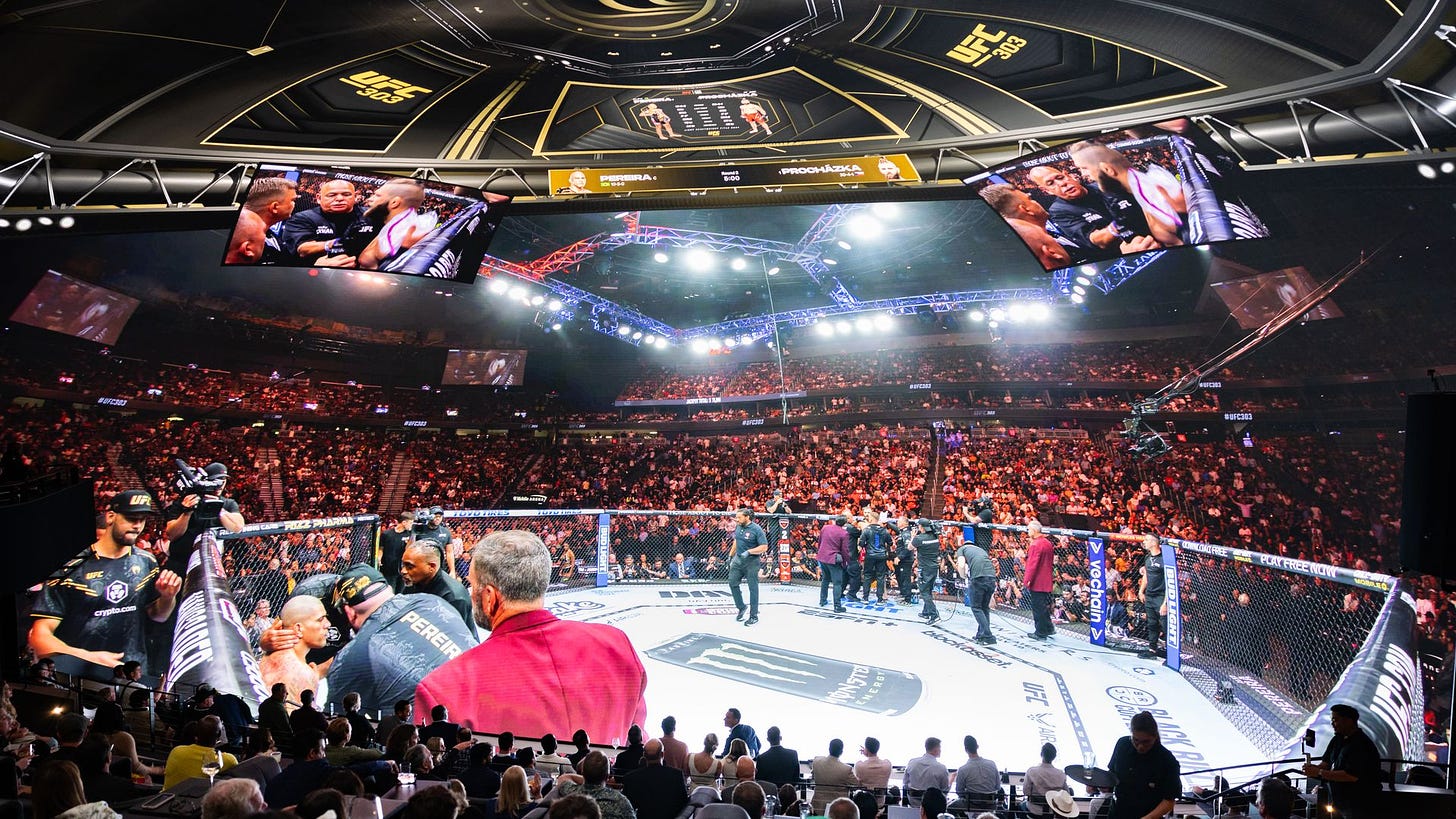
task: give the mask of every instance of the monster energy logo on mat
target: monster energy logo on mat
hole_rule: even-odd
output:
[[[737,682],[751,684],[770,690],[883,715],[903,714],[919,700],[923,687],[919,678],[911,673],[815,656],[777,647],[723,638],[715,635],[693,633],[646,651],[649,657]]]

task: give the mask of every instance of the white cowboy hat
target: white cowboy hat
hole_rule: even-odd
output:
[[[1080,817],[1080,811],[1073,797],[1067,790],[1051,790],[1044,795],[1048,806],[1055,815],[1061,817]]]

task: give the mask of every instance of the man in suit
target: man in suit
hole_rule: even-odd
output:
[[[643,766],[623,778],[623,793],[635,808],[639,819],[673,819],[688,803],[684,776],[680,770],[663,765],[663,746],[660,740],[652,739],[645,744],[643,755]]]
[[[440,737],[447,748],[455,745],[458,725],[449,721],[448,710],[446,706],[441,704],[433,706],[430,714],[432,723],[421,728],[419,734],[421,743],[427,743],[430,738],[436,736]]]
[[[781,731],[776,725],[767,729],[766,736],[771,747],[756,757],[757,769],[757,777],[759,781],[771,782],[777,787],[790,783],[798,784],[799,776],[799,759],[796,751],[781,746]]]
[[[839,797],[847,797],[852,789],[859,785],[851,766],[840,760],[844,747],[842,739],[836,738],[830,742],[828,755],[814,758],[811,767],[811,773],[814,784],[814,794],[812,804],[812,812],[817,815],[824,815],[828,803]]]
[[[743,739],[747,747],[750,756],[757,756],[760,746],[756,732],[751,726],[741,721],[741,712],[736,708],[729,708],[724,714],[724,726],[730,729],[724,741],[720,757],[726,756],[734,739]]]

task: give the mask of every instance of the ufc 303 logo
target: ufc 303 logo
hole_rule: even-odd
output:
[[[1029,41],[1001,30],[993,33],[986,30],[985,26],[982,22],[976,26],[972,33],[965,38],[946,55],[951,58],[974,67],[979,67],[994,56],[1004,60],[1009,59],[1027,45]]]
[[[430,94],[432,90],[370,70],[365,70],[340,79],[344,83],[358,88],[357,93],[385,104],[395,104],[408,99],[414,99],[416,94]]]

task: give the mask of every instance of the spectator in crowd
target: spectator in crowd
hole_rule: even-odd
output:
[[[971,735],[965,735],[964,746],[968,760],[957,770],[955,778],[955,790],[960,798],[969,798],[974,795],[996,794],[1000,789],[1000,778],[995,762],[979,755],[979,741]]]
[[[590,751],[582,761],[579,774],[564,774],[558,778],[554,791],[561,797],[579,794],[592,798],[600,807],[603,819],[636,819],[636,812],[631,802],[620,792],[607,786],[608,764],[606,756],[599,751]]]
[[[635,724],[629,727],[627,735],[627,746],[616,756],[612,766],[614,776],[620,776],[641,766],[642,757],[645,749],[641,727]]]
[[[504,787],[504,780],[502,775],[496,772],[492,766],[492,748],[490,744],[481,742],[472,746],[468,751],[469,766],[458,778],[465,784],[467,791],[472,798],[488,798],[494,795]],[[520,795],[522,803],[527,799],[524,771],[521,772]]]
[[[536,765],[549,773],[556,774],[568,771],[573,767],[571,761],[565,756],[558,753],[559,743],[554,734],[548,732],[542,736],[540,741],[542,752],[535,757]]]
[[[757,735],[753,727],[741,721],[741,713],[739,709],[730,707],[724,714],[724,726],[730,729],[725,741],[727,745],[724,756],[728,756],[732,749],[732,743],[737,739],[741,739],[746,747],[746,753],[753,756],[758,754],[760,745]]]
[[[572,794],[552,800],[546,819],[604,819],[603,812],[597,800],[582,794]]]
[[[328,719],[314,705],[314,690],[307,689],[299,692],[300,706],[289,715],[289,723],[292,734],[296,737],[307,731],[315,732],[321,736],[327,731]]]
[[[450,721],[448,708],[444,705],[435,705],[430,710],[431,723],[419,729],[419,737],[421,742],[426,742],[433,737],[439,737],[444,741],[453,743],[460,726],[456,723]],[[507,750],[510,743],[503,738],[501,744],[503,752]]]
[[[911,806],[920,806],[923,793],[932,788],[938,789],[943,798],[944,793],[950,789],[950,772],[939,760],[941,753],[941,739],[929,736],[924,743],[925,755],[911,759],[907,764],[902,779]]]
[[[757,769],[757,778],[761,781],[772,783],[776,787],[789,783],[797,783],[800,777],[800,762],[796,751],[781,746],[781,732],[778,726],[769,726],[765,735],[771,747],[755,757]]]
[[[663,764],[681,771],[686,775],[690,773],[688,765],[689,751],[687,744],[675,737],[677,722],[674,716],[669,715],[662,720],[661,725],[662,734],[661,739],[664,746],[664,755]]]
[[[811,763],[811,775],[814,783],[813,812],[822,815],[829,802],[838,797],[847,797],[852,789],[859,785],[851,766],[842,761],[843,747],[843,739],[835,738],[830,741],[827,755],[816,757]]]
[[[351,729],[349,745],[364,748],[374,747],[375,727],[361,711],[361,699],[358,692],[347,692],[342,699],[344,711],[344,716],[348,721]]]
[[[267,810],[267,805],[257,781],[246,778],[218,780],[203,797],[201,805],[201,819],[248,819],[254,814]]]
[[[495,808],[495,816],[501,819],[519,819],[538,806],[530,790],[525,771],[521,766],[510,766],[499,778],[499,794]],[[472,791],[470,796],[475,797],[476,791]]]
[[[310,730],[306,730],[296,734],[292,763],[279,774],[269,781],[264,789],[266,800],[270,808],[281,809],[297,804],[305,795],[321,787],[329,772],[330,764],[326,756],[324,734]]]
[[[749,819],[763,819],[765,812],[766,796],[761,786],[756,781],[739,781],[734,787],[732,793],[731,803],[742,807],[747,814]]]
[[[825,815],[829,819],[859,819],[861,814],[855,802],[850,797],[839,797],[828,804]],[[873,819],[873,817],[867,817],[867,819]]]
[[[874,794],[877,804],[883,806],[893,766],[890,761],[879,756],[880,742],[876,737],[867,736],[860,750],[863,758],[854,764],[854,774],[860,785]]]
[[[720,743],[715,733],[710,733],[705,736],[703,750],[692,755],[688,762],[688,773],[693,784],[712,786],[720,776],[723,767],[721,758],[714,755]]]
[[[401,699],[394,703],[392,711],[379,719],[375,736],[387,739],[393,732],[396,727],[405,724],[409,724],[411,713],[411,701],[406,699]]]
[[[219,751],[217,746],[222,742],[223,727],[220,718],[209,714],[197,723],[195,739],[192,744],[175,746],[167,756],[163,789],[171,790],[187,779],[203,776],[202,765],[209,761],[221,761],[221,772],[226,772],[238,765],[238,760],[233,754]]]
[[[65,760],[55,760],[40,766],[36,773],[32,789],[32,808],[36,819],[120,819],[120,815],[104,802],[88,802],[85,797],[81,776],[78,768],[73,762]]]
[[[626,775],[623,781],[623,793],[633,805],[640,819],[673,819],[687,804],[687,795],[684,785],[684,776],[680,770],[663,765],[663,747],[660,740],[652,739],[645,744],[642,756],[645,764],[640,768]]]
[[[1028,768],[1024,775],[1022,783],[1025,796],[1021,809],[1035,816],[1046,815],[1044,803],[1047,792],[1054,790],[1067,790],[1067,778],[1063,771],[1052,764],[1057,757],[1057,748],[1049,741],[1041,746],[1039,763]]]
[[[293,736],[289,716],[287,696],[287,684],[282,681],[272,684],[270,696],[259,705],[258,720],[259,727],[270,731],[274,741],[285,747],[289,746]]]

